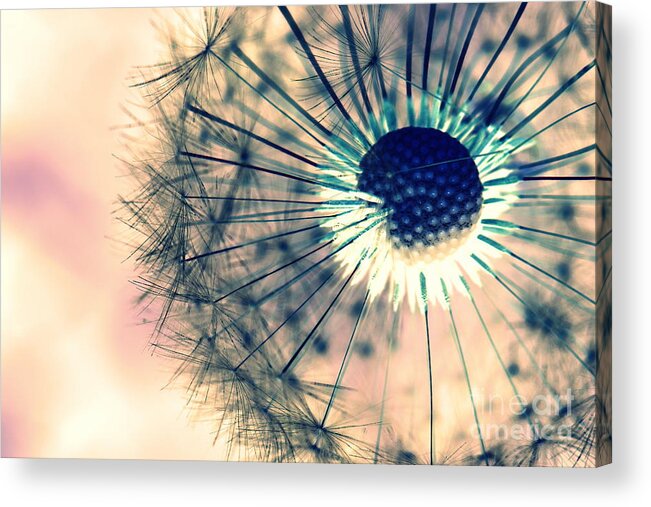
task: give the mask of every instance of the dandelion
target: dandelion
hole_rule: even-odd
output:
[[[215,422],[215,442],[228,459],[335,462],[590,466],[595,464],[602,427],[595,431],[595,407],[603,405],[596,380],[607,368],[609,309],[597,318],[610,278],[610,45],[608,13],[594,2],[558,4],[454,4],[190,9],[167,21],[169,56],[162,64],[138,68],[132,82],[147,102],[135,134],[129,134],[135,192],[122,200],[120,218],[128,225],[143,294],[142,307],[155,327],[153,347],[173,360],[196,413]],[[566,391],[581,397],[574,414],[559,401]],[[556,413],[541,413],[538,395],[557,401]],[[493,426],[506,427],[506,435],[489,431]],[[508,433],[518,424],[521,437]]]

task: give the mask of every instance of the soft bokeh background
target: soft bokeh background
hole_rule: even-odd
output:
[[[136,291],[128,282],[131,268],[115,239],[120,231],[111,214],[122,185],[120,163],[113,155],[120,153],[119,130],[109,128],[128,121],[120,108],[130,97],[126,79],[134,65],[150,62],[155,54],[154,11],[141,9],[2,11],[2,119],[2,457],[176,458],[207,459],[215,457],[210,427],[188,423],[189,414],[178,391],[162,388],[170,378],[169,366],[149,359],[147,330],[136,325],[132,304]]]

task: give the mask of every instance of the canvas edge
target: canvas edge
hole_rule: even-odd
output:
[[[595,266],[596,311],[595,320],[596,362],[594,436],[595,466],[599,467],[612,463],[612,166],[612,38],[612,6],[599,2],[594,2],[596,23],[595,30],[595,57],[596,61],[595,100],[597,105],[595,123],[595,165],[597,178],[595,184],[595,195],[601,198],[595,202],[596,259]],[[610,118],[610,126],[606,121]]]

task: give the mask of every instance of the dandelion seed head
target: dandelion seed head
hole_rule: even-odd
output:
[[[451,290],[466,293],[461,279],[464,275],[480,286],[479,268],[472,255],[493,259],[500,253],[479,239],[483,229],[480,221],[496,219],[508,210],[515,197],[517,182],[508,166],[508,160],[530,144],[519,139],[507,139],[501,129],[470,120],[467,112],[461,109],[445,109],[436,120],[423,121],[424,126],[410,126],[385,130],[370,147],[350,153],[345,149],[335,147],[328,155],[328,172],[342,185],[350,185],[348,201],[358,199],[363,203],[352,211],[333,220],[325,220],[323,226],[331,231],[336,243],[346,247],[347,254],[338,256],[339,260],[350,272],[357,264],[356,259],[364,259],[353,279],[353,283],[367,282],[373,299],[381,295],[391,299],[396,309],[404,300],[412,310],[422,310],[421,279],[423,275],[430,289],[427,300],[435,304],[447,305],[441,281]],[[323,199],[333,202],[343,197],[339,188],[322,190]],[[424,118],[430,114],[432,104],[424,104],[420,113]],[[500,185],[491,185],[491,181],[499,181]]]
[[[138,189],[123,202],[140,276],[134,283],[144,291],[143,305],[157,313],[154,343],[160,353],[178,360],[191,399],[214,424],[229,459],[392,463],[541,464],[589,462],[594,441],[594,403],[556,419],[535,412],[536,395],[562,395],[567,388],[589,388],[603,353],[591,340],[596,328],[609,340],[609,306],[599,323],[594,322],[595,302],[604,301],[591,277],[610,278],[609,262],[596,265],[595,256],[610,249],[610,205],[606,195],[595,204],[593,174],[607,184],[611,154],[605,145],[594,156],[595,72],[592,3],[570,4],[563,10],[532,3],[490,4],[332,6],[194,10],[170,25],[169,55],[159,65],[138,68],[139,88],[153,115],[141,124],[148,142],[133,134],[127,145],[142,147],[131,167]],[[535,426],[575,425],[575,437],[537,439]],[[524,428],[529,440],[513,441],[499,431],[505,425]],[[608,125],[610,102],[598,106]],[[518,398],[520,412],[510,411],[510,396]],[[597,235],[591,234],[600,215],[603,223]],[[505,400],[504,412],[491,396]]]
[[[458,236],[477,222],[482,202],[482,188],[477,168],[465,147],[446,133],[430,128],[407,127],[387,133],[381,137],[365,155],[360,162],[361,174],[358,181],[359,190],[372,194],[382,200],[382,207],[388,211],[387,223],[390,236],[396,248],[414,249],[431,247]]]

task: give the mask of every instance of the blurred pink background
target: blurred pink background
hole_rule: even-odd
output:
[[[155,54],[154,11],[141,9],[91,9],[81,10],[4,11],[1,18],[2,50],[2,328],[2,433],[1,452],[3,457],[167,458],[206,459],[216,457],[210,425],[188,423],[189,414],[177,389],[162,389],[169,379],[171,366],[149,356],[147,330],[134,324],[138,318],[131,306],[136,292],[128,281],[132,275],[125,251],[115,240],[121,232],[111,213],[122,185],[120,162],[113,156],[122,152],[116,127],[128,121],[120,108],[130,96],[126,80],[133,66],[149,62]]]

